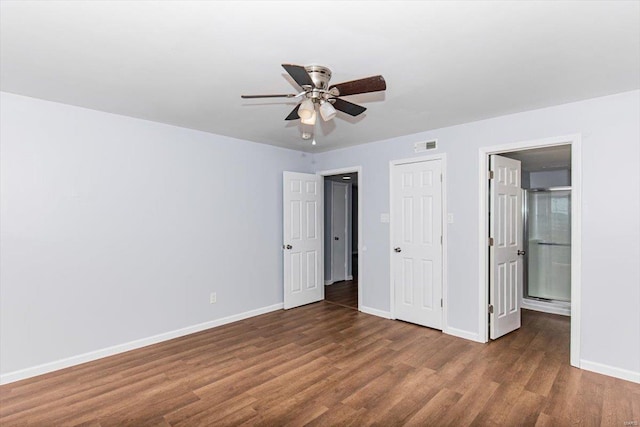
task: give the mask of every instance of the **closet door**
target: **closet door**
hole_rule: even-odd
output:
[[[392,166],[391,198],[392,256],[392,267],[394,282],[394,318],[437,329],[442,329],[443,246],[442,235],[442,160],[431,160]]]
[[[289,172],[284,172],[283,181],[283,216],[284,308],[287,309],[318,301],[324,298],[324,289],[323,280],[324,268],[322,247],[323,243],[323,195],[322,178],[318,175]]]

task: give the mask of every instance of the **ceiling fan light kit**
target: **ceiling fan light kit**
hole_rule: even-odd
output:
[[[314,109],[311,114],[308,118],[301,118],[301,123],[304,124],[313,126],[316,122],[316,117],[317,115]]]
[[[298,110],[298,114],[301,119],[306,120],[310,119],[315,113],[315,106],[312,100],[310,99],[304,99],[300,104],[300,106]]]
[[[246,99],[283,97],[284,98],[295,98],[302,97],[303,99],[284,120],[295,120],[300,119],[302,124],[315,125],[318,111],[324,121],[332,120],[336,115],[340,111],[355,117],[363,113],[366,108],[342,99],[339,97],[386,90],[386,82],[381,75],[351,81],[329,86],[329,82],[332,74],[329,68],[318,65],[303,66],[290,64],[282,64],[282,66],[303,91],[297,94],[249,95],[242,95],[241,98]]]
[[[328,121],[332,119],[336,116],[337,112],[337,111],[329,101],[322,102],[319,108],[320,113],[324,121]]]

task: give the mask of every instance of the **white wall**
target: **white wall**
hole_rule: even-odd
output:
[[[473,335],[478,335],[478,147],[578,133],[582,134],[583,169],[582,252],[582,359],[589,363],[640,374],[640,172],[640,91],[636,91],[446,128],[312,156],[301,153],[180,128],[8,94],[0,95],[1,204],[0,267],[0,371],[4,374],[282,302],[281,213],[282,171],[328,170],[362,164],[364,184],[359,193],[363,213],[362,238],[367,251],[359,251],[363,273],[363,308],[379,312],[389,311],[389,224],[379,223],[380,213],[389,213],[389,160],[414,157],[413,142],[439,138],[438,152],[447,152],[448,211],[455,214],[455,222],[448,225],[448,325]],[[210,291],[217,291],[218,303],[210,306],[208,299]]]
[[[333,180],[328,179],[324,179],[324,234],[324,280],[326,284],[333,284],[332,269],[333,260],[332,245],[333,241],[332,228],[333,192]],[[346,247],[347,255],[347,276],[352,276],[352,258],[351,254],[352,250],[353,228],[353,205],[352,184],[346,184],[347,206],[346,232],[347,236]]]
[[[309,172],[309,156],[293,151],[11,94],[1,93],[1,111],[0,362],[2,375],[71,357],[282,302],[282,170]],[[218,304],[209,304],[209,293],[216,290]]]
[[[363,216],[362,241],[367,250],[359,253],[363,277],[363,306],[383,311],[390,311],[389,290],[389,224],[379,222],[380,213],[389,213],[389,161],[417,156],[413,151],[413,143],[438,138],[438,149],[429,153],[447,152],[447,193],[448,211],[454,214],[455,222],[448,225],[448,325],[471,335],[479,335],[478,312],[479,231],[478,210],[479,203],[478,166],[479,147],[483,147],[578,133],[582,134],[583,179],[582,212],[582,343],[581,360],[629,372],[640,377],[640,222],[640,91],[625,93],[445,128],[315,155],[314,160],[317,171],[362,164],[364,184],[360,194]]]

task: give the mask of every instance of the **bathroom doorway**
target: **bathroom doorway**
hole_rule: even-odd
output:
[[[523,245],[525,253],[523,259],[524,270],[521,297],[521,308],[569,316],[571,311],[571,145],[560,145],[558,146],[504,153],[501,155],[520,161],[522,170],[521,186],[523,193],[522,201],[523,229]]]
[[[571,366],[580,367],[581,339],[581,226],[581,138],[578,134],[483,147],[478,150],[480,195],[479,202],[479,227],[480,293],[478,301],[479,306],[480,340],[486,342],[520,327],[520,321],[514,323],[512,328],[504,328],[499,335],[492,330],[504,316],[504,302],[499,298],[505,298],[509,305],[509,312],[535,308],[524,304],[533,304],[537,310],[551,312],[548,307],[553,304],[552,298],[529,298],[523,298],[524,290],[524,269],[517,260],[509,258],[504,266],[500,265],[501,271],[496,271],[496,264],[502,260],[494,256],[494,252],[502,247],[498,243],[494,246],[495,223],[501,210],[496,210],[492,196],[500,195],[501,188],[491,188],[502,180],[498,174],[494,180],[494,169],[491,164],[494,158],[503,158],[506,163],[516,162],[519,170],[521,161],[505,157],[512,156],[517,157],[520,151],[541,158],[546,149],[564,150],[571,154],[564,161],[563,165],[557,164],[557,172],[569,163],[565,176],[570,177],[570,182],[565,187],[571,187],[570,203],[568,207],[571,233],[569,250],[571,262],[555,264],[569,264],[570,279],[570,302],[569,306],[570,338],[569,358]],[[521,201],[524,191],[531,189],[531,178],[539,178],[548,173],[534,175],[544,169],[528,169],[528,183],[518,182],[514,192],[520,200],[512,202],[512,198],[501,198],[510,202],[512,217],[522,224],[517,227],[501,228],[505,224],[500,224],[499,230],[508,230],[510,237],[517,236],[517,242],[512,249],[521,260],[527,248],[523,246],[524,242],[524,231],[522,225],[523,215],[517,212],[524,206]],[[514,275],[521,278],[516,286],[506,287],[504,281],[496,279],[508,278]],[[541,188],[557,187],[557,184],[542,185],[534,183],[534,187]],[[546,163],[544,171],[551,172],[556,168]],[[496,289],[510,289],[506,294],[500,291],[496,293]],[[503,274],[507,265],[509,274],[498,275],[502,270]],[[512,251],[504,249],[510,257]],[[522,180],[527,180],[526,172]],[[516,224],[507,220],[506,224]],[[519,232],[510,232],[515,228]]]

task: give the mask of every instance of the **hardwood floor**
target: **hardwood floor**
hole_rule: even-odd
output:
[[[159,344],[0,387],[0,426],[30,425],[41,426],[81,425],[92,426],[297,425],[327,426],[332,425],[456,425],[555,426],[582,425],[624,426],[624,422],[640,421],[640,385],[569,367],[569,318],[524,310],[522,329],[489,344],[479,344],[406,323],[382,319],[328,303],[322,302],[287,311],[278,311]]]
[[[357,309],[358,307],[358,284],[357,279],[354,280],[344,281],[325,286],[325,301],[347,307]]]

